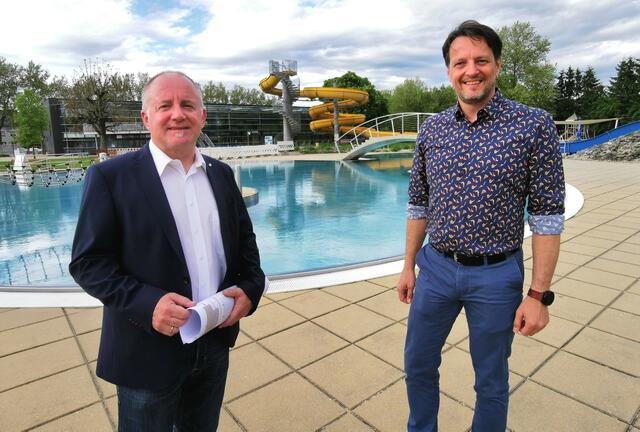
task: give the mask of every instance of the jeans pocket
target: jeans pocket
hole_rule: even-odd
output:
[[[421,270],[426,269],[427,265],[426,248],[429,246],[424,246],[417,252],[416,257],[416,263],[420,269]]]

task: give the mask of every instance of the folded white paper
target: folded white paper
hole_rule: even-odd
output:
[[[222,291],[197,303],[194,307],[187,308],[192,311],[187,321],[180,329],[180,335],[183,343],[185,344],[193,342],[206,333],[215,328],[225,321],[230,314],[234,305],[234,299],[231,297],[225,297]],[[226,289],[236,288],[235,285]]]

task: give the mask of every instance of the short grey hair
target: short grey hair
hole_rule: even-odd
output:
[[[183,72],[171,70],[167,70],[159,73],[153,76],[145,85],[142,92],[142,111],[146,112],[147,106],[147,101],[149,94],[149,90],[156,79],[164,75],[178,75],[183,77],[187,79],[193,86],[196,91],[201,107],[204,107],[203,97],[202,92],[200,86],[196,82]]]

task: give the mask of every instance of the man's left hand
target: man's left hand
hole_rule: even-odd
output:
[[[252,302],[241,288],[236,287],[224,290],[223,293],[226,297],[232,297],[234,300],[234,306],[229,316],[219,327],[227,327],[233,325],[248,314],[252,307]]]
[[[549,315],[547,306],[545,306],[539,301],[528,296],[526,296],[516,311],[514,323],[514,332],[524,336],[531,336],[542,330],[549,323]]]

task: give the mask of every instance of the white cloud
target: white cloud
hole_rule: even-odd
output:
[[[419,77],[432,86],[447,82],[440,49],[446,34],[461,21],[472,18],[497,28],[517,21],[528,21],[551,42],[550,61],[561,68],[593,66],[602,80],[606,82],[614,72],[615,65],[624,57],[640,57],[637,30],[640,26],[640,7],[638,2],[573,0],[559,3],[548,0],[516,2],[509,0],[487,0],[481,3],[468,0],[458,0],[455,4],[444,0],[421,1],[417,0],[372,1],[358,0],[210,0],[170,2],[172,7],[163,9],[160,2],[153,3],[155,9],[142,16],[136,14],[135,0],[57,0],[48,2],[21,0],[3,5],[3,23],[0,27],[0,55],[15,63],[25,64],[31,59],[53,73],[71,77],[84,58],[101,57],[123,72],[157,72],[163,69],[181,69],[200,81],[211,80],[254,87],[268,72],[268,59],[297,59],[302,87],[321,85],[324,80],[350,70],[367,77],[379,88],[391,88],[407,78]]]

